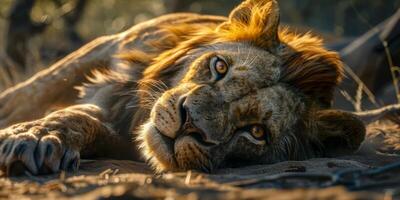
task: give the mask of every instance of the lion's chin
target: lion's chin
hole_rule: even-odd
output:
[[[144,157],[157,172],[174,171],[196,170],[210,172],[212,168],[210,156],[192,137],[185,136],[183,137],[179,137],[175,140],[165,136],[160,132],[152,122],[149,122],[143,125],[138,138],[141,143],[141,150]]]
[[[140,146],[142,154],[149,163],[157,172],[172,171],[177,171],[178,167],[174,154],[174,140],[171,139],[163,135],[155,126],[154,122],[148,122],[143,125],[140,131],[138,139],[141,144]]]
[[[188,136],[178,137],[175,142],[174,147],[176,159],[178,165],[180,169],[185,170],[196,170],[206,172],[212,172],[212,162],[211,157],[208,151],[192,137]]]

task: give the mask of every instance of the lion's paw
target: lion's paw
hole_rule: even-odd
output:
[[[13,164],[19,162],[23,164],[32,174],[41,174],[58,172],[60,170],[78,170],[80,156],[79,151],[69,147],[64,144],[58,132],[53,130],[49,132],[43,127],[39,127],[35,126],[27,130],[21,127],[22,126],[14,126],[7,129],[1,134],[8,134],[8,136],[4,138],[0,145],[0,167],[6,170],[7,174],[13,174]],[[26,130],[23,132],[18,134],[21,130]]]

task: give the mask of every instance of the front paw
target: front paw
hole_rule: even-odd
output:
[[[53,130],[49,131],[46,127],[34,126],[27,129],[25,124],[19,124],[2,131],[5,131],[1,135],[6,135],[2,140],[0,147],[0,167],[5,170],[7,174],[12,174],[13,164],[17,162],[23,163],[26,168],[33,174],[40,174],[57,172],[60,170],[78,170],[80,155],[77,148],[71,148],[63,142],[60,132],[66,130]]]

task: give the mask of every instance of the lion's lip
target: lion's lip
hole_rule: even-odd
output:
[[[202,129],[198,128],[192,123],[185,123],[179,132],[179,137],[186,136],[190,136],[194,138],[199,144],[205,147],[210,147],[215,146],[219,144],[219,142],[214,140],[210,139],[207,135]]]
[[[206,138],[203,133],[196,130],[188,130],[182,133],[180,137],[176,138],[178,139],[182,137],[189,137],[193,138],[195,142],[199,144],[201,146],[205,148],[216,146],[220,143],[214,141],[208,140]]]
[[[209,152],[212,148],[217,146],[217,143],[213,142],[203,141],[203,136],[199,133],[197,129],[189,128],[182,130],[177,138],[173,139],[166,136],[159,130],[154,126],[155,132],[154,130],[155,138],[161,138],[162,144],[158,143],[158,145],[153,144],[153,149],[157,149],[157,152],[153,155],[164,165],[166,170],[172,171],[176,171],[192,169],[196,169],[206,171],[210,171],[210,166],[203,166],[198,163],[196,164],[198,157],[189,157],[188,159],[189,163],[195,162],[188,166],[182,163],[178,162],[177,155],[182,155],[182,150],[187,149],[184,147],[188,145],[190,146],[197,145],[197,146],[201,152]]]
[[[159,160],[166,166],[168,170],[173,170],[177,168],[177,164],[174,149],[174,143],[175,143],[174,139],[172,139],[166,136],[159,130],[155,127],[154,128],[155,132],[153,134],[154,137],[157,138],[163,142],[161,143],[150,143],[150,145],[152,145],[155,150],[159,151],[161,152],[157,152],[152,156],[154,156]],[[159,156],[162,155],[164,156]]]

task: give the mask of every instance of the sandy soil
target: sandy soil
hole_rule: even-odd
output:
[[[0,199],[65,199],[69,198],[80,199],[279,199],[400,199],[400,170],[390,171],[382,176],[374,177],[370,179],[361,179],[359,184],[368,186],[357,190],[339,185],[324,187],[327,182],[323,177],[317,178],[296,178],[284,180],[279,178],[271,181],[276,176],[299,174],[315,174],[328,175],[344,169],[354,169],[365,170],[374,169],[400,160],[399,147],[400,141],[399,132],[396,125],[373,124],[369,128],[368,140],[357,154],[338,158],[318,158],[305,161],[291,161],[267,165],[261,165],[230,169],[222,169],[212,174],[207,174],[190,171],[182,173],[169,173],[155,175],[145,164],[131,161],[117,160],[82,160],[80,170],[75,173],[62,173],[51,175],[34,177],[27,174],[21,177],[0,177]],[[390,184],[378,184],[385,180]],[[374,153],[375,149],[379,153]]]

